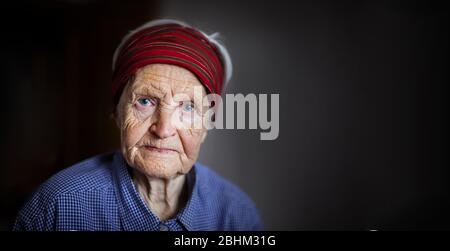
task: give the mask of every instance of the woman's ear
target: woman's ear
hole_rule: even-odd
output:
[[[205,130],[202,136],[201,143],[203,143],[207,135],[207,130]]]
[[[117,127],[120,129],[120,118],[118,113],[118,109],[117,106],[116,106],[113,113],[111,114],[112,120],[113,118],[115,122]]]
[[[119,120],[117,116],[115,116],[114,119],[116,123],[116,125],[120,130],[120,124]]]
[[[119,100],[114,109],[113,114],[114,119],[118,128],[121,129],[122,118],[123,114],[123,108],[124,108],[127,101],[126,100],[128,96],[129,88],[130,85],[127,83],[124,88],[119,99]]]

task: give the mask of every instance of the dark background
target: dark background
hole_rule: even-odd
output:
[[[151,19],[166,17],[183,20],[209,33],[219,31],[233,59],[235,73],[225,93],[280,93],[280,135],[276,141],[259,141],[259,130],[211,130],[200,156],[201,161],[240,186],[255,200],[268,230],[387,230],[450,229],[450,193],[448,163],[448,74],[449,44],[448,9],[445,5],[426,1],[192,1],[174,1],[43,0],[39,1],[17,1],[1,6],[1,131],[2,139],[0,165],[0,229],[9,229],[19,208],[37,186],[58,171],[86,158],[119,147],[118,131],[110,117],[110,94],[111,62],[113,51],[127,31]]]

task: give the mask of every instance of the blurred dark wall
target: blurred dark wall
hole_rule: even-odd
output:
[[[163,1],[159,16],[180,18],[210,32],[220,31],[233,59],[235,73],[226,93],[280,93],[280,136],[275,142],[259,141],[259,130],[211,131],[203,148],[200,159],[242,187],[256,202],[269,229],[351,229],[356,230],[379,229],[450,229],[450,192],[448,162],[448,94],[449,44],[448,7],[436,1],[214,1],[204,0],[182,1]]]
[[[274,230],[345,229],[359,230],[376,229],[450,229],[450,193],[448,163],[448,21],[448,8],[441,4],[423,1],[338,1],[182,1],[120,1],[82,0],[19,2],[2,7],[1,19],[3,24],[1,74],[2,147],[0,165],[0,228],[7,229],[23,201],[40,183],[59,170],[90,156],[117,148],[119,134],[110,118],[110,82],[112,52],[127,31],[152,18],[167,17],[181,19],[209,32],[220,31],[233,59],[235,73],[225,93],[280,93],[280,137],[275,141],[259,141],[259,130],[210,130],[199,159],[243,188],[256,202],[268,229]]]
[[[111,108],[110,87],[112,54],[123,36],[131,29],[153,18],[158,6],[154,1],[16,1],[2,6],[1,79],[2,142],[1,161],[0,227],[5,230],[13,219],[18,209],[26,197],[42,182],[58,171],[90,156],[115,149],[119,143],[119,135],[114,123],[110,118]]]

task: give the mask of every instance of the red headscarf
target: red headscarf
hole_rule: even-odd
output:
[[[128,81],[136,72],[140,68],[150,64],[160,63],[165,64],[170,64],[182,67],[192,72],[206,88],[209,93],[221,94],[224,83],[224,64],[220,56],[220,52],[216,45],[210,42],[208,38],[199,31],[192,28],[175,23],[170,23],[152,26],[138,31],[124,41],[117,54],[114,67],[113,78],[113,97],[114,105],[117,105],[123,90]]]

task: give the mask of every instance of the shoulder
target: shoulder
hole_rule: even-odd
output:
[[[95,156],[80,162],[61,171],[54,175],[41,185],[37,192],[54,197],[63,194],[81,192],[88,190],[104,189],[112,185],[111,178],[112,180],[111,170],[114,153],[108,153]]]
[[[222,198],[227,200],[232,198],[234,203],[238,203],[244,205],[249,205],[254,203],[250,198],[242,189],[232,182],[228,180],[210,168],[202,164],[198,163],[196,165],[197,179],[198,177],[199,181],[200,188],[207,190],[209,194],[213,193],[213,195],[222,197]]]
[[[114,153],[107,153],[92,157],[82,161],[59,172],[54,175],[41,185],[23,207],[19,213],[15,228],[18,228],[17,224],[30,224],[39,217],[51,220],[55,210],[58,199],[69,197],[76,201],[78,196],[82,196],[94,191],[99,192],[112,189],[112,176],[111,172]]]
[[[102,189],[106,186],[111,186],[111,173],[114,153],[107,153],[105,154],[98,155],[82,161],[59,172],[46,181],[40,188],[41,192],[47,192],[53,195],[96,189]]]
[[[205,199],[215,202],[217,208],[227,219],[224,225],[228,224],[233,230],[262,230],[262,225],[259,213],[254,202],[247,193],[243,191],[240,187],[225,178],[207,166],[197,163],[196,168],[197,175],[200,193],[204,195]]]

